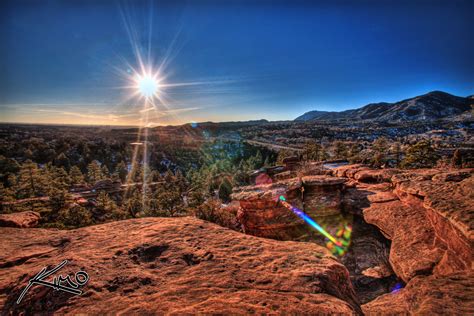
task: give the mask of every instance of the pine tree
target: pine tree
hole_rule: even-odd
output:
[[[352,163],[359,162],[361,161],[360,152],[361,154],[361,149],[358,143],[353,143],[350,147],[348,154],[349,161]]]
[[[177,178],[168,170],[165,175],[163,184],[157,187],[154,193],[154,197],[156,200],[157,205],[160,210],[166,211],[169,216],[175,216],[179,210],[180,210],[184,207],[182,198],[179,186],[177,184]]]
[[[6,202],[12,202],[15,200],[14,196],[14,192],[9,188],[5,188],[3,184],[3,183],[0,182],[0,213],[10,213],[12,210],[12,206],[7,204],[3,204]]]
[[[69,171],[71,166],[70,163],[70,161],[64,153],[60,153],[56,158],[54,162],[55,166],[64,168],[67,171]]]
[[[17,186],[16,190],[17,192],[18,198],[27,198],[32,197],[39,196],[40,191],[41,175],[39,170],[37,164],[32,162],[31,160],[27,160],[26,162],[21,165],[17,181]]]
[[[232,185],[226,176],[221,183],[219,187],[218,193],[219,197],[222,201],[226,203],[230,202],[230,196],[232,193]]]
[[[53,185],[48,188],[48,194],[51,210],[48,214],[48,222],[55,222],[57,219],[60,212],[65,209],[66,205],[67,205],[70,198],[68,193],[66,190],[58,188]]]
[[[321,159],[321,153],[322,149],[321,145],[315,142],[316,141],[312,141],[306,143],[303,150],[303,158],[308,161],[320,161]]]
[[[140,190],[136,189],[133,189],[129,196],[127,198],[125,204],[125,210],[129,213],[131,217],[137,217],[138,214],[143,211],[142,194],[141,196]]]
[[[95,183],[103,178],[103,176],[100,165],[98,161],[94,160],[88,165],[87,170],[88,170],[87,173],[88,182],[93,185]]]
[[[125,183],[127,178],[128,170],[126,165],[124,161],[121,161],[116,167],[116,174],[117,172],[122,183]]]
[[[93,224],[92,217],[90,211],[85,208],[81,206],[77,205],[69,209],[63,209],[59,214],[57,220],[65,225],[69,227],[80,227],[87,226]]]
[[[71,182],[71,180],[68,174],[64,168],[60,167],[56,167],[49,164],[45,169],[44,167],[43,174],[44,172],[46,178],[50,179],[50,185],[54,185],[57,188],[64,190],[68,190],[70,186]]]
[[[84,183],[84,177],[81,171],[77,166],[73,166],[70,170],[69,175],[71,182],[72,185],[79,185]]]
[[[423,140],[409,147],[406,153],[406,155],[401,164],[403,168],[420,168],[431,167],[435,165],[438,157],[428,140]]]
[[[102,179],[109,179],[110,177],[110,173],[108,168],[104,163],[101,167]]]
[[[108,218],[112,218],[115,216],[113,216],[117,209],[117,205],[116,204],[109,196],[105,191],[101,191],[98,196],[96,200],[96,208],[99,214],[99,216],[103,219]]]
[[[374,151],[373,158],[371,162],[374,167],[380,167],[385,164],[386,160],[387,160],[388,144],[388,140],[384,137],[380,137],[376,139],[372,145],[372,150]]]
[[[348,155],[348,152],[347,147],[344,143],[340,141],[336,141],[334,146],[335,146],[334,152],[336,160],[337,159],[346,159]]]

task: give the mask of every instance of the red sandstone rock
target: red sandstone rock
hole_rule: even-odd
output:
[[[345,267],[340,263],[324,248],[312,243],[282,242],[249,236],[191,217],[178,218],[147,218],[121,221],[67,231],[36,229],[23,230],[12,228],[0,228],[2,239],[0,255],[0,304],[3,308],[2,313],[115,314],[272,314],[338,313],[349,314],[360,311]],[[35,285],[26,295],[19,306],[15,302],[28,281],[45,266],[55,266],[66,258],[71,262],[61,271],[62,276],[82,270],[89,274],[91,280],[83,287],[84,295],[76,296]]]
[[[349,179],[348,172],[352,174],[353,170],[358,170],[362,168],[364,169],[368,169],[369,168],[361,164],[352,164],[348,165],[344,165],[333,169],[333,175],[339,177],[348,177]]]
[[[8,227],[27,228],[36,227],[41,217],[39,213],[31,211],[26,211],[24,212],[15,213],[7,214],[0,214],[0,227]]]
[[[240,208],[237,217],[245,233],[256,236],[276,239],[281,240],[296,240],[307,234],[307,229],[303,221],[279,202],[279,196],[282,195],[293,205],[302,209],[301,190],[302,185],[299,178],[294,178],[267,185],[249,186],[238,188],[232,195],[232,199],[240,202]]]
[[[373,170],[369,169],[365,169],[354,173],[354,179],[360,182],[374,183],[385,182],[390,182],[391,179],[394,175],[399,173],[400,171],[396,169],[377,169]]]
[[[434,272],[438,274],[446,274],[465,269],[472,268],[474,241],[474,184],[473,169],[465,171],[443,172],[439,170],[429,172],[430,177],[419,181],[413,180],[397,179],[395,192],[405,203],[420,203],[424,207],[426,215],[434,229],[438,247],[444,249],[444,254],[440,264],[436,267]],[[466,171],[470,172],[471,176],[467,177]]]
[[[292,171],[287,171],[279,173],[273,176],[275,181],[280,181],[295,178],[297,176],[296,172]]]
[[[406,281],[419,274],[447,274],[472,268],[474,243],[474,169],[452,170],[427,169],[407,170],[370,170],[360,165],[351,165],[337,168],[334,174],[347,176],[357,181],[353,187],[348,190],[343,203],[344,211],[359,215],[362,208],[366,221],[377,226],[385,236],[393,241],[390,256],[390,261],[396,273]],[[380,183],[376,186],[385,185],[386,187],[376,187],[372,184],[367,184],[359,181],[371,178],[375,180],[379,178],[392,183]]]
[[[443,276],[416,277],[409,282],[406,287],[396,292],[383,295],[372,301],[362,306],[363,310],[366,315],[429,315],[474,315],[474,272],[471,270]]]
[[[374,203],[368,208],[363,211],[366,222],[376,225],[385,236],[392,240],[390,252],[390,262],[395,272],[399,276],[406,282],[417,275],[431,273],[433,269],[441,259],[443,252],[435,242],[435,232],[428,219],[424,208],[404,204],[399,201],[392,201],[384,203]]]
[[[302,182],[304,187],[304,210],[309,216],[314,217],[333,215],[341,214],[341,210],[343,185],[346,180],[345,178],[327,176],[319,175],[314,176],[307,176],[302,178]]]

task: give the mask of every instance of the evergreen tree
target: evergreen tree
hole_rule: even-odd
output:
[[[350,146],[348,154],[348,158],[351,163],[359,162],[361,161],[360,152],[361,154],[361,149],[359,145],[360,144],[354,143]]]
[[[372,145],[373,155],[373,159],[372,157],[371,164],[375,167],[380,167],[384,165],[385,164],[387,160],[388,146],[388,140],[384,137],[380,137],[376,139]]]
[[[48,188],[48,194],[51,210],[47,216],[49,222],[55,222],[58,217],[60,212],[65,209],[68,202],[70,198],[68,193],[66,190],[58,188],[53,185]]]
[[[303,158],[308,161],[320,161],[321,159],[322,149],[321,145],[315,142],[316,141],[312,141],[306,143],[303,150]]]
[[[84,183],[84,177],[81,171],[77,166],[73,166],[70,170],[69,175],[71,182],[72,185],[79,185]]]
[[[232,185],[226,176],[222,181],[219,187],[218,194],[220,199],[225,203],[231,202],[230,201],[230,196],[232,193]]]
[[[95,183],[103,178],[103,176],[100,165],[98,161],[94,160],[88,165],[87,170],[87,174],[88,182],[93,185]]]
[[[409,147],[406,153],[406,155],[401,164],[403,168],[418,168],[433,167],[438,159],[438,157],[428,140],[422,140],[417,143]]]
[[[336,141],[334,147],[335,147],[334,152],[336,160],[337,159],[346,159],[348,156],[348,151],[347,147],[345,143],[340,141]]]
[[[114,218],[114,216],[117,210],[117,206],[116,204],[109,196],[105,191],[101,191],[98,196],[96,200],[96,209],[101,219]]]
[[[102,179],[109,179],[110,177],[110,173],[108,168],[104,163],[101,167]]]
[[[156,200],[157,205],[159,209],[166,212],[168,216],[175,216],[179,210],[183,209],[184,206],[183,201],[179,187],[176,182],[176,177],[168,170],[165,175],[163,184],[157,187],[154,193],[154,197]]]
[[[125,211],[129,213],[131,217],[137,217],[139,213],[143,211],[144,209],[142,201],[142,196],[140,190],[133,188],[126,200],[124,204],[125,204]]]
[[[55,160],[55,166],[64,168],[67,171],[69,171],[71,166],[70,161],[64,153],[62,153],[58,155]]]
[[[26,162],[22,164],[19,173],[17,181],[17,192],[18,198],[27,198],[32,197],[39,196],[41,187],[42,180],[43,180],[39,170],[37,164],[32,162],[31,160],[27,160]]]
[[[44,168],[43,173],[44,173],[46,178],[50,179],[50,185],[54,186],[59,189],[66,190],[68,190],[71,183],[71,180],[68,174],[64,168],[52,166],[53,165],[49,164]]]
[[[8,204],[3,204],[8,202],[12,202],[15,200],[14,196],[14,192],[10,189],[4,187],[3,183],[0,182],[0,213],[10,213],[12,210],[12,206]]]
[[[121,161],[116,167],[116,172],[118,175],[122,183],[125,183],[127,178],[128,170],[126,165],[124,161]]]
[[[69,209],[63,209],[59,214],[57,220],[67,226],[72,227],[80,227],[87,226],[93,224],[91,213],[85,208],[81,206],[77,205]]]
[[[401,144],[398,142],[396,142],[392,145],[391,150],[392,152],[395,160],[395,164],[397,168],[400,164],[402,159],[402,155],[403,153],[401,148]]]

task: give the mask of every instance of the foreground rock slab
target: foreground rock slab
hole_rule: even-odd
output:
[[[0,228],[2,239],[0,255],[0,304],[3,314],[18,313],[111,314],[146,314],[150,313],[189,314],[217,313],[228,314],[272,313],[295,314],[331,313],[348,314],[361,313],[350,282],[347,269],[324,248],[312,243],[284,242],[248,236],[213,224],[189,217],[179,218],[147,218],[115,222],[68,231],[33,229]],[[26,295],[20,305],[16,305],[16,300],[30,279],[47,265],[50,269],[66,259],[70,262],[60,273],[64,276],[82,270],[89,274],[90,280],[83,288],[83,295],[77,296],[36,285]]]

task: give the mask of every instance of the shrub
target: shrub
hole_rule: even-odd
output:
[[[216,199],[210,199],[205,202],[193,210],[193,215],[198,218],[215,223],[221,226],[226,227],[236,230],[237,224],[236,216],[224,208],[223,208],[220,200]]]

